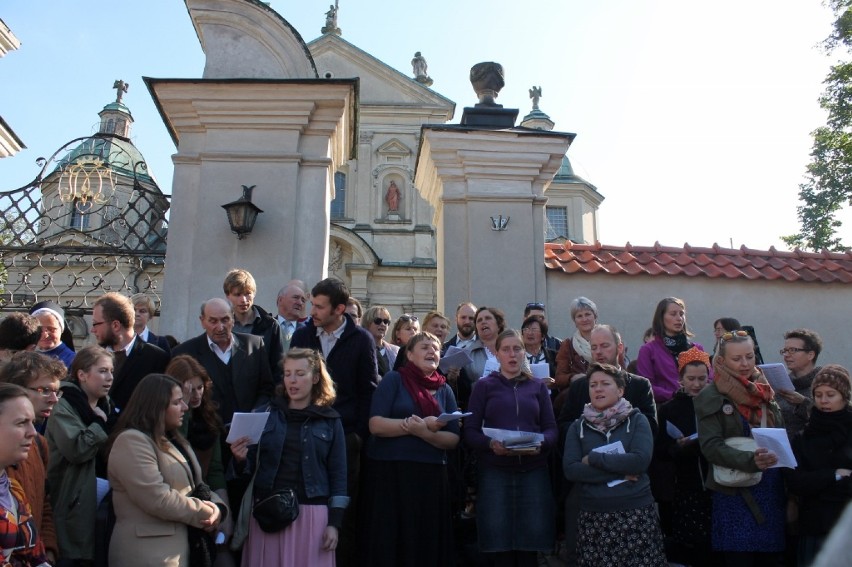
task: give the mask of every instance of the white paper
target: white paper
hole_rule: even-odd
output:
[[[671,421],[666,421],[666,431],[669,436],[674,439],[679,439],[685,436]],[[697,432],[685,438],[689,440],[693,440],[698,438]]]
[[[443,413],[438,416],[437,420],[441,422],[448,422],[472,415],[472,412],[463,413],[459,411],[449,413]]]
[[[777,456],[777,464],[770,468],[781,468],[779,467],[793,468],[797,468],[797,461],[793,453],[786,430],[783,428],[751,428],[751,434],[759,448],[765,448]]]
[[[795,388],[789,376],[786,366],[780,363],[768,363],[770,364],[757,365],[763,372],[775,392],[782,390],[795,391]]]
[[[598,447],[592,450],[594,452],[609,454],[625,454],[625,450],[621,441],[620,440],[610,444]],[[613,487],[627,481],[626,479],[618,479],[607,482],[607,487]]]
[[[96,477],[96,497],[97,505],[100,505],[102,501],[110,489],[110,485],[108,480],[100,477]]]
[[[439,368],[444,374],[455,368],[461,368],[472,362],[469,352],[465,349],[454,346],[450,346],[443,357],[439,360]]]
[[[226,442],[232,443],[241,438],[246,436],[250,438],[250,444],[254,444],[258,443],[270,413],[268,412],[247,413],[235,412],[233,416]]]
[[[481,429],[485,435],[502,443],[506,448],[516,448],[533,447],[541,445],[544,440],[544,435],[540,433],[519,431],[484,427]]]
[[[530,369],[533,377],[537,379],[546,379],[550,377],[550,366],[546,361],[541,363],[535,363],[530,365]]]

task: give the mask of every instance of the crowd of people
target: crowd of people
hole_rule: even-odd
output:
[[[823,341],[812,329],[794,329],[778,335],[790,387],[773,388],[766,376],[754,332],[731,316],[715,321],[712,354],[693,340],[684,300],[668,296],[657,304],[635,361],[628,361],[621,332],[602,321],[595,301],[579,296],[569,306],[576,332],[563,340],[551,335],[545,304],[532,301],[514,326],[499,307],[461,303],[450,317],[433,310],[422,318],[406,312],[394,319],[385,305],[362,306],[338,278],[326,278],[309,289],[298,279],[285,284],[271,313],[255,304],[256,282],[249,272],[237,268],[224,276],[222,296],[208,299],[199,308],[200,335],[180,341],[147,328],[157,309],[150,296],[106,293],[94,303],[90,328],[96,344],[75,349],[62,306],[46,300],[26,313],[9,313],[0,323],[0,563],[16,567],[175,566],[537,566],[753,566],[812,565],[852,497],[852,379],[848,370],[836,364],[817,365]],[[757,429],[777,429],[789,443],[798,466],[782,466],[783,455],[756,442]],[[233,422],[253,412],[265,425],[253,435],[230,435]]]

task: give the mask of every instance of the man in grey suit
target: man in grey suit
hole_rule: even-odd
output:
[[[300,280],[292,280],[279,291],[277,299],[277,307],[278,315],[276,319],[281,328],[285,354],[289,349],[292,336],[295,331],[300,328],[305,326],[306,309],[307,299],[307,290],[305,284]]]

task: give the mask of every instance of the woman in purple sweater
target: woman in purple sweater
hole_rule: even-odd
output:
[[[654,339],[641,346],[638,354],[637,369],[638,374],[646,378],[651,382],[655,400],[658,405],[671,400],[680,387],[677,360],[678,355],[693,347],[703,351],[701,345],[690,340],[694,335],[689,331],[686,321],[686,307],[683,300],[673,297],[667,297],[658,303],[653,317],[652,326]]]
[[[525,354],[522,338],[516,330],[506,330],[499,335],[496,342],[496,357],[500,365],[500,372],[493,372],[475,383],[468,408],[472,415],[464,422],[464,440],[478,456],[478,480],[477,525],[480,550],[491,555],[495,566],[536,566],[538,552],[551,552],[555,542],[555,509],[548,469],[548,454],[555,446],[558,431],[546,384],[535,379],[522,371]],[[508,449],[503,443],[488,437],[482,427],[543,434],[543,440],[538,448]]]

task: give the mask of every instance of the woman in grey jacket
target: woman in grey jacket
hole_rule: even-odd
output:
[[[585,406],[582,417],[572,424],[566,437],[563,465],[566,478],[580,485],[580,512],[578,520],[578,557],[580,565],[666,566],[662,536],[647,473],[647,469],[653,453],[653,435],[647,418],[622,397],[626,383],[624,371],[610,365],[595,363],[588,367],[590,403]]]

